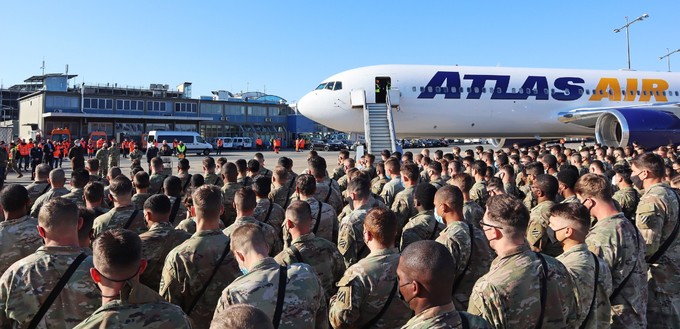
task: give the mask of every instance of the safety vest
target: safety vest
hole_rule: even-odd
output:
[[[123,149],[127,149],[129,148],[129,144],[128,141],[123,141],[121,144],[121,148]]]
[[[104,139],[99,139],[96,144],[97,148],[102,148],[104,143]]]
[[[280,147],[281,143],[280,140],[276,139],[275,139],[273,143],[274,147]]]
[[[217,145],[218,147],[222,147],[223,145],[223,141],[221,138],[217,140]]]
[[[184,153],[186,150],[186,145],[179,145],[178,144],[177,149],[179,153]]]
[[[263,143],[262,139],[258,138],[256,141],[256,145],[260,146],[264,144]]]
[[[30,149],[27,144],[20,144],[18,147],[19,152],[21,156],[28,156],[30,153]]]

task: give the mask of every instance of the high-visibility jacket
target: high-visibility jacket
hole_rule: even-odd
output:
[[[281,145],[281,144],[280,140],[276,139],[275,139],[273,143],[274,147],[280,147]]]
[[[18,147],[19,152],[21,156],[28,156],[30,153],[30,147],[28,147],[28,144],[19,144]]]
[[[128,149],[129,147],[129,142],[127,141],[123,141],[121,144],[121,148],[124,149]]]
[[[223,138],[222,140],[221,138],[217,140],[217,145],[218,147],[222,147],[223,145]]]
[[[96,144],[96,146],[98,149],[102,148],[105,141],[103,140],[105,139],[99,139]]]
[[[263,145],[263,142],[261,138],[258,138],[256,141],[256,145],[261,146]]]

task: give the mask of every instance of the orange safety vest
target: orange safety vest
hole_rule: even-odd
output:
[[[280,147],[281,144],[280,140],[276,139],[275,139],[273,143],[274,145],[274,147]]]
[[[97,142],[97,148],[102,148],[105,141],[103,140],[105,139],[99,139]]]
[[[122,149],[128,149],[129,147],[129,142],[127,141],[123,141],[121,144]]]
[[[61,150],[63,146],[64,145],[54,145],[54,147],[53,156],[58,158],[60,156]]]
[[[304,149],[305,145],[305,141],[306,140],[302,139],[300,141],[300,149]]]
[[[30,153],[30,148],[26,147],[29,145],[27,144],[19,144],[18,149],[21,156],[28,156]]]
[[[260,146],[264,144],[263,143],[262,139],[258,138],[256,141],[256,145]]]

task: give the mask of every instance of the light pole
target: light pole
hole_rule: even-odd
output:
[[[665,58],[667,58],[668,62],[668,72],[671,72],[670,58],[670,54],[671,55],[675,53],[680,52],[680,49],[675,50],[671,52],[669,48],[667,48],[667,54],[663,56],[659,57],[659,60],[661,60]]]
[[[649,17],[648,13],[643,15],[630,22],[629,21],[628,16],[624,17],[626,18],[626,25],[622,26],[621,28],[615,29],[614,30],[615,33],[619,33],[623,29],[625,29],[626,33],[627,53],[628,63],[628,67],[629,71],[631,69],[630,56],[629,34],[628,27],[633,24],[636,22],[641,21]]]

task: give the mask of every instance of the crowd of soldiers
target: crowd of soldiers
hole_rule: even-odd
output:
[[[661,147],[651,152],[635,145],[621,149],[582,145],[577,150],[558,145],[496,150],[452,148],[452,152],[389,153],[351,158],[348,151],[339,151],[336,168],[329,167],[325,158],[310,150],[305,172],[294,173],[292,160],[282,156],[273,170],[266,169],[262,152],[249,160],[205,157],[201,174],[190,174],[189,160],[180,158],[175,172],[168,174],[160,157],[150,157],[148,171],[142,167],[137,153],[127,176],[116,161],[98,157],[74,164],[68,189],[64,170],[44,164],[36,165],[34,182],[27,186],[12,184],[0,189],[0,274],[0,328],[506,328],[677,328],[680,324],[680,244],[678,240],[680,198],[673,187],[680,184],[680,149]]]

